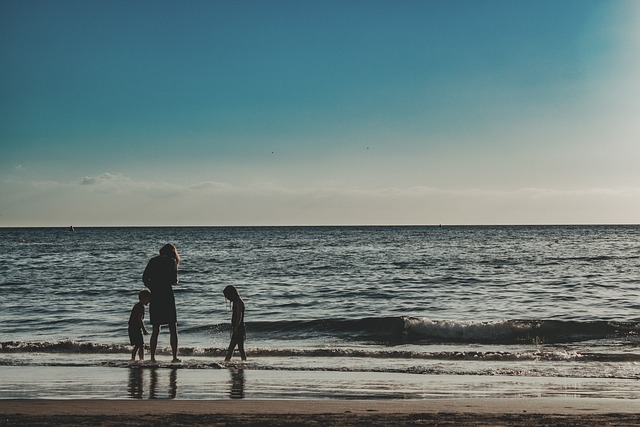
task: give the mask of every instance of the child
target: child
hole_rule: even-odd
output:
[[[223,291],[225,298],[232,302],[232,334],[231,339],[226,356],[225,361],[230,361],[234,350],[237,344],[242,361],[246,361],[246,355],[244,349],[244,342],[246,338],[246,333],[244,321],[244,312],[245,306],[236,289],[234,286],[228,285]]]
[[[134,305],[131,312],[128,324],[128,332],[130,340],[130,344],[134,346],[131,355],[131,360],[134,361],[136,353],[138,353],[140,361],[144,360],[144,345],[143,334],[147,335],[148,333],[144,325],[145,306],[149,304],[151,297],[151,293],[146,290],[139,291],[139,302]]]

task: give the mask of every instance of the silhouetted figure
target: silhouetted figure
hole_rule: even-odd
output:
[[[128,323],[128,331],[130,343],[133,347],[130,360],[135,361],[136,352],[139,356],[139,360],[144,360],[144,343],[143,334],[147,335],[148,333],[144,325],[145,306],[149,304],[151,297],[151,292],[144,290],[139,292],[138,297],[140,301],[133,306]]]
[[[170,342],[173,358],[172,362],[176,363],[181,361],[177,358],[178,346],[177,317],[173,287],[179,282],[177,274],[180,258],[176,248],[171,244],[166,244],[160,250],[160,255],[155,257],[150,260],[143,274],[143,281],[146,287],[151,291],[150,311],[150,322],[153,327],[150,345],[151,361],[155,363],[155,355],[158,337],[162,325],[168,325],[170,332]]]
[[[244,316],[245,306],[243,301],[240,297],[237,290],[234,286],[229,285],[222,291],[226,299],[232,302],[232,333],[230,343],[226,354],[225,361],[229,361],[231,359],[234,350],[237,345],[242,360],[246,361],[246,355],[244,349],[244,342],[246,339],[246,333],[244,321]]]

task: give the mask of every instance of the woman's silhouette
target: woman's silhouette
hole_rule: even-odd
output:
[[[178,344],[177,317],[173,287],[179,282],[177,274],[180,258],[176,248],[171,244],[166,244],[160,250],[160,254],[150,260],[143,274],[143,281],[145,285],[151,292],[151,299],[149,307],[150,321],[153,327],[150,343],[150,351],[151,361],[155,363],[155,355],[159,333],[162,325],[168,325],[170,332],[170,342],[173,358],[172,362],[176,363],[181,361],[177,358]]]

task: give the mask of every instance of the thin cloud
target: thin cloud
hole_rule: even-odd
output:
[[[116,180],[119,180],[123,177],[120,174],[116,175],[108,173],[104,173],[96,177],[88,177],[86,176],[81,179],[80,182],[81,185],[97,185]]]
[[[75,185],[80,185],[94,191],[119,193],[123,194],[130,193],[142,193],[151,196],[160,196],[175,195],[187,190],[184,186],[170,184],[163,181],[159,181],[135,180],[127,176],[120,173],[116,174],[106,172],[100,175],[92,177],[86,176],[75,182]]]
[[[235,187],[229,184],[220,182],[208,181],[189,186],[184,189],[194,191],[232,191]]]

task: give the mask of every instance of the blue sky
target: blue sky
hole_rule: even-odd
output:
[[[636,223],[640,222],[640,124],[640,83],[640,4],[634,1],[575,0],[283,1],[137,1],[4,1],[0,3],[0,186],[0,226],[80,225],[191,225]]]

